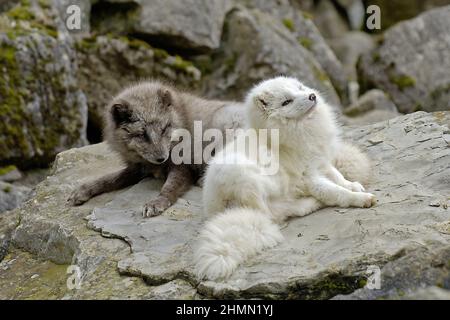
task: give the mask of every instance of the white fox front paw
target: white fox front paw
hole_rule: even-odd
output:
[[[368,193],[364,193],[358,192],[359,193],[355,193],[356,197],[354,204],[355,207],[365,208],[369,208],[375,205],[376,203],[376,197],[372,194]]]

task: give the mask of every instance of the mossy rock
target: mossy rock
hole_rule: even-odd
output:
[[[0,32],[0,113],[2,120],[0,124],[0,135],[2,142],[0,146],[0,165],[13,163],[20,167],[44,166],[51,162],[57,153],[67,148],[83,145],[85,138],[86,116],[86,107],[84,95],[79,90],[74,76],[76,67],[73,61],[73,50],[68,43],[57,39],[57,30],[47,23],[36,19],[28,1],[24,1],[19,5],[1,15],[3,23]]]

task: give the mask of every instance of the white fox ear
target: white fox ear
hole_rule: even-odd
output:
[[[266,114],[269,106],[269,101],[271,97],[270,93],[264,92],[257,95],[255,95],[254,100],[255,105],[261,110]]]

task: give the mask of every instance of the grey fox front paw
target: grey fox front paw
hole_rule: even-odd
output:
[[[160,196],[160,197],[150,201],[144,205],[143,212],[143,217],[152,217],[160,215],[167,209],[171,206],[170,200],[165,197]]]
[[[85,188],[81,187],[76,189],[75,189],[68,198],[67,203],[72,206],[77,206],[81,205],[89,200],[91,197],[89,193]]]

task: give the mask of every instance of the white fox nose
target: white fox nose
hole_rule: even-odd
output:
[[[315,94],[314,93],[309,95],[309,100],[315,102],[316,100],[317,99]]]

